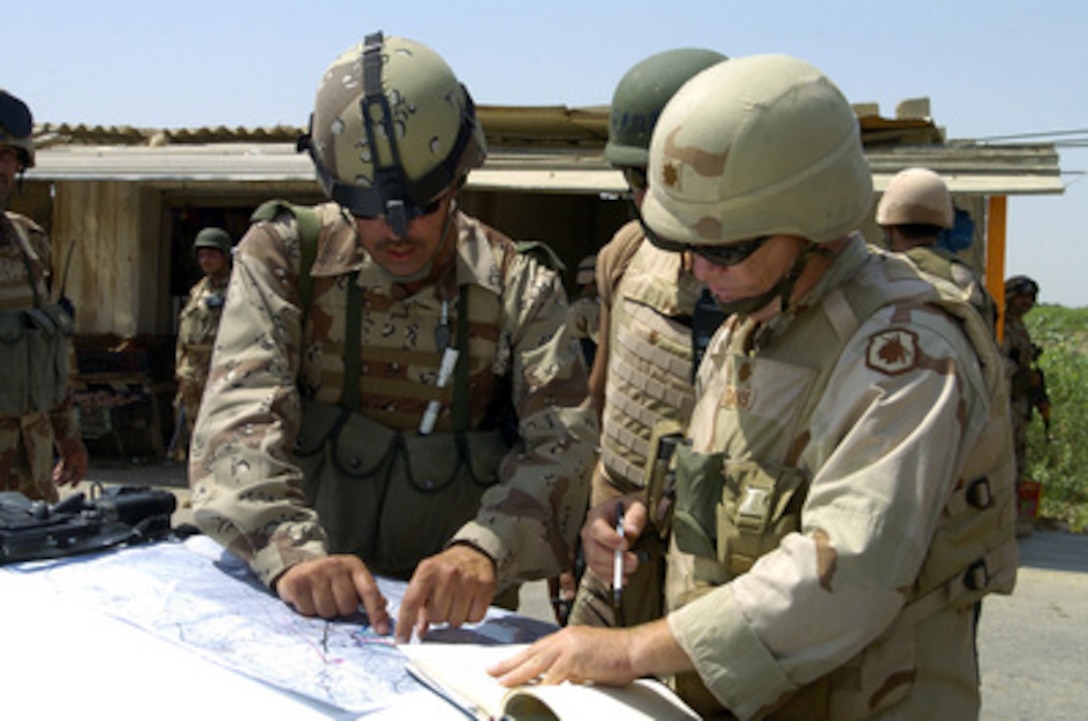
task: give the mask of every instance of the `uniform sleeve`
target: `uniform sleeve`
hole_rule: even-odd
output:
[[[519,254],[509,266],[503,298],[506,323],[500,343],[512,352],[513,395],[522,447],[515,447],[500,466],[500,483],[485,491],[477,517],[462,527],[452,540],[477,546],[496,560],[500,584],[515,578],[528,579],[554,576],[567,567],[586,510],[589,488],[589,474],[595,459],[598,421],[587,400],[587,381],[584,360],[566,325],[568,305],[558,275],[526,254]]]
[[[304,505],[300,470],[287,459],[296,441],[301,412],[296,383],[300,355],[301,325],[297,291],[298,243],[293,219],[254,225],[238,245],[204,399],[196,425],[189,469],[195,520],[201,530],[247,561],[268,586],[290,565],[326,554],[325,537],[314,512]]]
[[[802,512],[802,532],[786,536],[779,548],[760,559],[749,572],[669,616],[670,628],[717,699],[741,718],[748,718],[767,705],[845,663],[878,637],[897,616],[924,560],[964,451],[979,431],[986,401],[975,355],[960,332],[944,317],[916,311],[914,316],[927,315],[907,328],[870,320],[846,348],[810,421],[811,440],[802,456],[802,465],[815,471]]]

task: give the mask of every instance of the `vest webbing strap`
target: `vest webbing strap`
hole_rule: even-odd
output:
[[[358,270],[349,274],[347,293],[347,307],[345,317],[345,335],[344,372],[340,406],[354,413],[358,411],[360,406],[359,386],[361,367],[361,327],[362,293],[358,283]]]

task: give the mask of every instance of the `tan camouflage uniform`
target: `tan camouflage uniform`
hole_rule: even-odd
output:
[[[52,480],[55,454],[55,440],[80,437],[80,430],[69,389],[61,403],[49,410],[31,410],[20,415],[0,415],[0,490],[20,491],[29,498],[57,501],[58,493]],[[48,304],[48,281],[51,271],[51,253],[47,237],[41,227],[26,217],[6,211],[0,218],[0,311],[16,311],[36,308],[35,290],[42,304]],[[17,361],[13,360],[3,368],[6,395],[20,390],[12,384],[26,383],[29,379],[17,377]],[[66,358],[63,368],[57,366],[56,374],[66,377]],[[20,234],[32,253],[31,258],[24,252]],[[70,343],[65,342],[63,351],[66,357],[70,352]],[[28,266],[32,275],[33,288],[28,277]]]
[[[348,425],[361,423],[408,450],[406,464],[456,465],[456,451],[447,458],[420,458],[410,450],[423,440],[416,431],[430,399],[443,401],[435,435],[452,438],[449,405],[453,383],[437,389],[435,381],[440,359],[436,329],[441,324],[442,298],[448,299],[453,338],[457,338],[459,284],[468,287],[471,427],[478,430],[497,400],[512,399],[520,442],[476,475],[497,479],[464,516],[451,518],[454,510],[380,505],[374,534],[396,531],[433,540],[438,550],[451,541],[479,547],[495,560],[500,587],[517,579],[554,576],[564,567],[584,516],[597,426],[586,398],[586,369],[564,325],[569,307],[558,275],[500,234],[464,214],[454,214],[457,255],[439,282],[408,297],[363,251],[351,219],[332,203],[316,207],[324,226],[312,270],[312,298],[302,332],[297,285],[300,251],[297,221],[288,213],[254,225],[239,244],[205,398],[194,436],[190,473],[196,522],[208,533],[246,559],[267,584],[295,562],[346,550],[330,539],[313,509],[303,499],[316,493],[332,496],[330,511],[342,511],[371,467],[381,462],[360,450],[369,438],[342,432],[335,450],[337,467],[362,474],[353,482],[337,479],[334,488],[310,488],[291,454],[310,416],[335,415],[344,384],[343,345],[349,273],[357,269],[362,294],[360,403],[362,419],[351,416]],[[410,573],[416,559],[400,559],[402,575]],[[438,525],[452,521],[453,532],[447,535]],[[347,527],[346,535],[372,530]],[[413,480],[427,486],[429,477]]]
[[[184,408],[185,438],[191,438],[209,371],[213,347],[221,316],[227,288],[227,277],[219,282],[206,275],[191,288],[187,301],[179,315],[179,325],[175,356],[175,375],[178,387],[174,408]]]
[[[995,347],[975,314],[970,341],[956,318],[935,306],[933,291],[899,257],[871,251],[856,234],[817,284],[792,310],[763,324],[729,320],[713,340],[700,369],[696,404],[688,431],[691,447],[677,451],[677,468],[705,469],[704,478],[717,478],[719,505],[684,497],[678,485],[668,583],[669,626],[716,701],[741,719],[973,719],[979,712],[974,600],[954,603],[956,582],[974,552],[956,535],[977,513],[963,499],[984,468],[994,500],[987,522],[998,530],[1005,556],[1001,582],[1008,591],[1015,573],[1011,459],[1004,384]]]

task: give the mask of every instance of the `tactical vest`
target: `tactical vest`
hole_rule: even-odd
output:
[[[205,277],[198,282],[191,291],[188,301],[179,316],[178,343],[180,352],[177,361],[177,376],[181,379],[203,386],[206,380],[223,307],[226,291],[226,284],[217,288],[212,286],[209,278]]]
[[[66,398],[69,368],[69,337],[72,331],[72,318],[60,305],[49,302],[44,283],[44,270],[22,224],[31,221],[8,215],[0,227],[0,232],[9,231],[15,242],[4,250],[5,272],[0,282],[0,367],[4,374],[4,382],[0,384],[0,416],[21,416],[34,411],[46,412],[60,405]]]
[[[316,510],[327,533],[329,552],[359,554],[376,573],[408,578],[419,561],[442,550],[443,544],[478,511],[483,490],[499,481],[498,467],[516,439],[516,423],[504,379],[496,375],[502,322],[500,299],[481,286],[466,282],[445,304],[424,292],[398,302],[383,294],[367,294],[358,284],[356,274],[308,277],[315,247],[337,233],[355,233],[351,226],[330,217],[312,217],[313,210],[281,204],[256,211],[254,219],[266,219],[286,210],[296,217],[300,238],[300,277],[308,347],[304,347],[300,383],[304,400],[300,435],[293,460],[302,470],[307,504]],[[454,372],[444,387],[434,382],[444,355],[439,341],[460,351]],[[432,401],[441,408],[432,433],[422,434],[416,430]],[[400,343],[381,345],[382,336],[411,332],[418,341],[406,350]],[[315,324],[340,324],[324,333],[314,333]]]
[[[644,241],[632,258],[614,294],[611,309],[611,337],[606,392],[607,401],[602,418],[601,458],[610,478],[639,488],[644,485],[651,433],[655,425],[667,420],[685,422],[693,407],[691,315],[702,286],[689,274],[681,271],[681,255],[660,250]]]
[[[905,255],[933,282],[947,282],[960,291],[960,298],[974,307],[991,330],[996,330],[996,322],[997,314],[994,300],[970,268],[945,249],[937,247],[917,246],[906,251]],[[945,288],[945,294],[951,297],[956,293],[950,288]]]
[[[848,282],[828,293],[782,336],[754,357],[737,356],[732,366],[731,396],[722,400],[733,409],[717,412],[722,452],[703,454],[681,444],[674,454],[675,507],[670,524],[679,550],[694,555],[695,588],[671,602],[684,604],[748,570],[760,556],[776,548],[784,536],[801,528],[801,510],[812,478],[796,466],[800,449],[790,447],[802,435],[843,349],[863,321],[881,307],[897,301],[893,288]],[[960,294],[937,285],[941,298],[930,302],[957,319],[977,353],[990,400],[988,420],[957,474],[955,487],[938,522],[935,536],[902,612],[890,628],[849,663],[796,694],[769,718],[849,721],[871,717],[870,701],[878,694],[864,682],[879,676],[866,670],[898,644],[914,644],[913,629],[921,621],[946,608],[967,609],[988,593],[1011,593],[1019,557],[1014,535],[1015,503],[1013,462],[1007,417],[1008,397],[1001,362],[988,325]],[[737,408],[743,408],[753,377],[775,386],[760,385],[760,393],[776,394],[792,388],[792,395],[775,418],[744,417],[743,432],[731,423]],[[894,268],[895,258],[883,259],[902,278],[914,271]],[[898,697],[883,700],[891,706]]]

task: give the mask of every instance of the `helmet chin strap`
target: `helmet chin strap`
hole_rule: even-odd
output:
[[[728,314],[736,314],[747,315],[762,309],[778,295],[781,304],[780,313],[785,313],[789,307],[789,302],[797,282],[811,256],[815,254],[829,255],[829,251],[811,242],[806,248],[799,252],[789,270],[768,290],[757,296],[741,299],[728,303],[719,303],[722,311]]]
[[[440,242],[431,257],[421,269],[411,275],[395,275],[382,267],[382,271],[393,280],[398,283],[413,283],[427,278],[432,272],[434,268],[435,259],[441,256],[445,250],[451,234],[450,232],[453,226],[452,219],[459,206],[458,199],[459,190],[452,198],[442,227]]]

